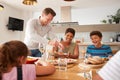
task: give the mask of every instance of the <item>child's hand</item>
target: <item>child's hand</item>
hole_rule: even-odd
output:
[[[36,63],[36,65],[43,66],[47,66],[48,64],[48,63],[42,60],[38,60]]]

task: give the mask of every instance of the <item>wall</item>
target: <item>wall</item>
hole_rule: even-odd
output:
[[[116,13],[116,12],[120,7],[120,5],[113,4],[115,5],[111,6],[107,6],[107,5],[102,7],[98,7],[94,8],[96,7],[86,8],[76,8],[72,7],[71,10],[71,21],[74,22],[79,22],[79,25],[85,25],[90,24],[88,25],[95,24],[104,24],[100,22],[102,21],[101,20],[105,19],[109,19],[107,17],[107,15],[111,15]],[[90,41],[89,34],[91,32],[77,32],[75,38],[78,39],[83,39],[83,37],[85,42],[89,42]],[[114,36],[118,33],[114,32],[110,31],[112,32],[103,32],[104,37],[103,38],[103,42],[109,42],[111,37],[116,37]],[[57,9],[57,10],[55,9],[57,14],[55,18],[54,18],[52,22],[60,22],[61,17],[60,12],[61,14],[61,8]],[[64,36],[64,33],[57,33],[57,36],[60,38]],[[34,16],[32,17],[38,17],[40,12],[34,12]]]
[[[113,6],[109,6],[105,5],[107,6],[97,7],[83,8],[76,8],[71,6],[71,20],[69,21],[74,22],[79,22],[79,25],[95,24],[101,24],[101,20],[105,19],[109,19],[107,17],[107,15],[111,15],[116,13],[116,12],[120,7],[120,2],[118,6],[118,4],[114,4]],[[57,7],[53,9],[55,10],[57,15],[55,17],[52,22],[56,23],[57,22],[61,22],[61,16],[62,18],[61,13],[61,7],[57,8]],[[39,16],[40,14],[40,12],[34,12],[34,16],[32,17],[36,17],[35,18]]]
[[[69,25],[65,24],[67,25],[63,24],[65,25],[59,24],[54,25],[56,24],[52,24],[55,26],[52,27],[54,32],[58,34],[56,35],[60,38],[62,38],[64,35],[65,30],[69,27],[74,28],[76,32],[75,39],[83,40],[84,38],[84,42],[90,42],[90,38],[89,35],[91,31],[93,31],[98,30],[102,32],[103,36],[103,42],[110,42],[110,38],[112,38],[116,39],[116,35],[119,34],[120,34],[120,24],[101,24],[87,25],[79,25],[73,26]]]
[[[101,20],[106,19],[107,20],[108,19],[107,15],[114,15],[119,8],[120,10],[120,5],[116,5],[114,6],[107,6],[103,7],[89,8],[84,9],[83,7],[83,9],[73,8],[72,7],[71,14],[72,14],[72,18],[71,18],[73,22],[74,22],[78,21],[79,23],[79,25],[94,24],[101,24]]]
[[[24,37],[25,25],[27,24],[24,24],[24,28],[23,31],[14,31],[8,30],[6,25],[8,24],[8,20],[9,16],[22,19],[24,20],[24,23],[26,23],[26,22],[31,15],[31,11],[29,15],[28,13],[30,12],[26,12],[19,9],[17,9],[5,4],[3,4],[4,6],[4,10],[2,11],[0,11],[0,43],[5,42],[11,40],[19,40],[23,41]]]
[[[40,12],[36,12],[33,14],[31,13],[33,12],[24,11],[14,8],[5,4],[3,4],[5,8],[3,11],[0,11],[0,43],[3,42],[14,39],[23,41],[24,37],[24,36],[26,21],[33,15],[33,17],[38,17],[40,14]],[[110,14],[114,14],[116,11],[116,10],[120,8],[120,5],[116,5],[114,6],[108,6],[104,7],[90,8],[85,9],[83,8],[84,9],[75,8],[73,7],[71,11],[72,19],[73,23],[74,21],[78,21],[80,25],[89,24],[101,24],[100,20],[106,19],[107,18],[106,16]],[[8,22],[8,17],[10,16],[23,19],[25,20],[24,29],[24,31],[12,31],[8,30],[6,26]],[[59,10],[62,8],[58,8],[56,9],[55,7],[55,10],[57,14],[53,21],[51,22],[57,22],[59,21],[60,23],[61,14],[60,16],[61,11]],[[109,37],[106,38],[106,36],[104,40],[107,41],[108,41],[110,36],[109,34],[115,35],[117,33],[112,32],[106,33],[105,31],[105,35]],[[78,35],[77,38],[82,38],[80,37],[85,35],[89,35],[88,33],[90,32],[85,32],[83,33],[79,33],[75,34]],[[86,36],[85,40],[88,40],[89,38],[90,37]],[[63,34],[65,33],[60,33]],[[62,36],[61,34],[60,36]],[[80,34],[81,36],[79,36]]]

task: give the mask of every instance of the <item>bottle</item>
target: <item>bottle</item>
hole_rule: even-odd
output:
[[[110,39],[110,42],[114,42],[114,40],[112,36]]]

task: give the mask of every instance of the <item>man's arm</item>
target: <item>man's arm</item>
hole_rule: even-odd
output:
[[[45,37],[49,38],[49,40],[57,39],[57,37],[54,32],[53,33],[52,26],[51,28],[47,34],[47,36]]]
[[[34,27],[36,22],[35,20],[29,20],[27,24],[26,31],[26,36],[30,38],[29,39],[35,42],[36,42],[40,43],[39,42],[44,43],[48,42],[46,41],[48,40],[42,37],[43,36],[38,35],[36,30],[38,30]]]

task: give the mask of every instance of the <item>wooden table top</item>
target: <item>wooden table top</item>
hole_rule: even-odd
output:
[[[67,71],[59,71],[58,66],[56,66],[56,72],[54,74],[46,76],[37,76],[37,79],[35,80],[87,80],[83,77],[85,76],[80,75],[83,74],[84,71],[82,71],[84,70],[79,67],[79,63],[83,62],[83,60],[79,59],[78,58],[77,62],[76,62],[72,64],[68,64],[67,67]],[[96,73],[95,69],[94,71],[93,69],[91,70],[95,72],[91,74],[93,75],[91,76],[94,76]],[[88,70],[90,70],[89,68]]]

